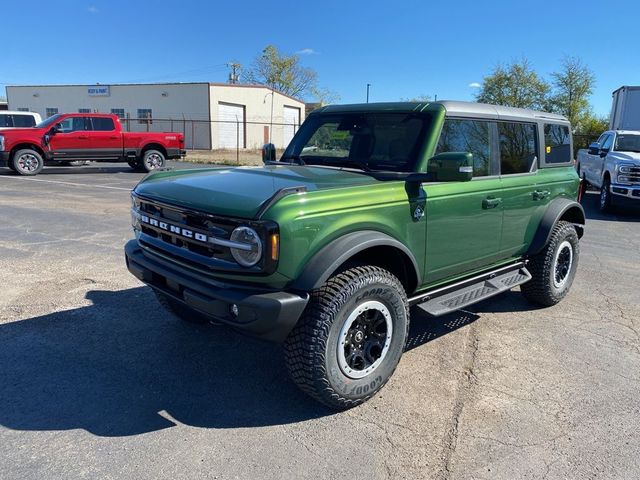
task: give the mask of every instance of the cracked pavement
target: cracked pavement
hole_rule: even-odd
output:
[[[142,177],[120,164],[71,168],[48,168],[36,178],[24,180],[0,168],[0,470],[2,479],[35,478],[241,479],[245,478],[504,479],[628,479],[640,477],[640,302],[638,295],[640,236],[640,210],[624,209],[611,216],[598,214],[593,192],[584,199],[588,218],[576,280],[568,297],[556,307],[536,310],[516,290],[446,317],[430,319],[414,308],[408,348],[393,378],[379,394],[365,405],[340,414],[328,410],[301,394],[287,378],[279,347],[244,337],[223,327],[185,325],[161,310],[149,290],[126,271],[121,248],[130,236],[128,190]]]

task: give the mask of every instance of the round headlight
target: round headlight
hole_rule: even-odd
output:
[[[247,246],[244,248],[238,248],[230,247],[231,253],[238,264],[245,267],[250,267],[259,262],[262,256],[262,243],[256,231],[249,227],[242,226],[233,230],[230,240],[234,242],[238,242]]]

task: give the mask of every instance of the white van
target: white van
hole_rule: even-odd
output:
[[[0,111],[0,129],[13,128],[26,128],[33,127],[42,121],[41,117],[38,113],[21,111],[4,111]]]

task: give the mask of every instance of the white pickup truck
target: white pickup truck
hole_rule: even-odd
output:
[[[577,167],[579,176],[587,183],[600,190],[600,210],[610,212],[616,199],[627,198],[640,202],[640,131],[611,130],[605,132],[599,137],[598,141],[591,144],[588,149],[579,150],[577,158]]]

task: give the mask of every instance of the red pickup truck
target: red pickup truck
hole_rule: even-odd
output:
[[[187,154],[184,148],[184,135],[179,133],[133,132],[123,132],[118,116],[110,114],[58,114],[48,118],[34,127],[0,131],[0,166],[6,166],[22,175],[37,175],[45,165],[62,164],[77,160],[106,161],[111,162],[126,161],[132,168],[148,171],[163,167],[167,159],[181,158]]]

